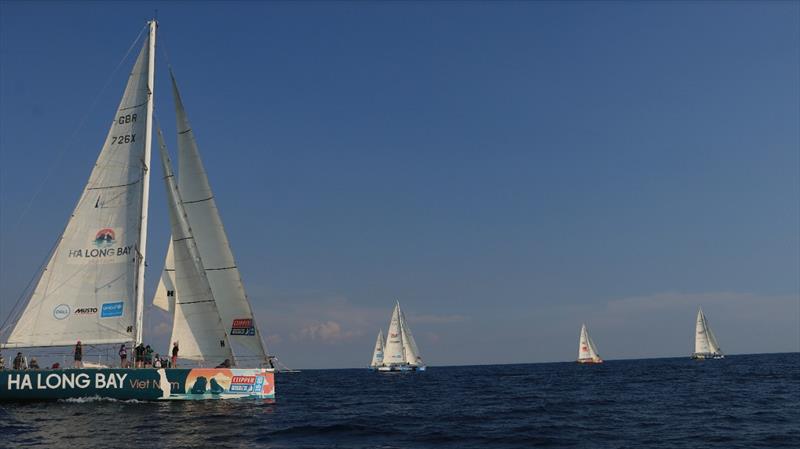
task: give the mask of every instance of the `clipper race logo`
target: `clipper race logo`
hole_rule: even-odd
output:
[[[115,233],[113,229],[109,228],[104,228],[97,232],[94,242],[95,246],[100,247],[107,247],[112,246],[115,242]]]
[[[251,336],[255,335],[255,330],[252,319],[234,319],[232,324],[231,329],[230,335],[244,335]]]

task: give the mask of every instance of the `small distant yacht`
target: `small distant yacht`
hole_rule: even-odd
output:
[[[370,369],[377,370],[379,366],[381,366],[383,362],[385,342],[382,330],[381,328],[377,337],[373,353],[373,357],[370,365]]]
[[[724,356],[703,312],[701,307],[697,313],[695,343],[695,348],[694,352],[691,356],[692,359],[700,360],[709,359],[722,359]]]
[[[373,365],[379,372],[412,371],[425,371],[426,367],[423,363],[418,348],[412,335],[398,301],[393,311],[387,335],[387,338],[384,345],[381,333],[378,338],[383,347],[382,356],[380,362],[376,361],[378,342],[376,342],[376,350],[373,356]]]
[[[589,336],[585,323],[583,324],[581,330],[579,341],[579,349],[577,362],[583,364],[596,364],[603,363],[603,360],[598,355],[596,346]]]

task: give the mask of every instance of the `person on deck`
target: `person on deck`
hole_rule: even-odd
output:
[[[173,344],[171,362],[171,367],[176,369],[177,365],[178,353],[179,351],[178,342],[174,342]]]
[[[119,353],[118,351],[121,362],[120,363],[120,367],[123,368],[127,368],[127,350],[125,345],[124,343],[120,346]]]
[[[21,352],[18,352],[17,355],[13,361],[13,369],[16,370],[21,370],[26,369],[25,362],[25,360]]]
[[[216,368],[230,368],[231,366],[231,360],[226,358],[222,363],[216,366]]]
[[[153,360],[153,367],[158,369],[162,367],[161,364],[161,359],[159,355],[156,352],[155,357]]]
[[[152,367],[153,358],[153,354],[154,352],[148,344],[145,348],[144,359],[144,364],[146,368],[148,367]]]
[[[36,358],[32,358],[29,367],[31,369],[40,369],[38,362],[37,362]]]
[[[134,348],[134,354],[135,368],[139,368],[143,367],[144,359],[145,348],[142,342]]]
[[[83,368],[82,355],[83,350],[82,349],[82,345],[80,339],[76,344],[74,350],[74,368]]]

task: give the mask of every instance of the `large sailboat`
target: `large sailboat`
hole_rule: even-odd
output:
[[[583,364],[596,364],[603,363],[603,359],[598,355],[596,346],[593,341],[589,336],[587,328],[585,324],[583,324],[580,332],[578,356],[577,362]]]
[[[370,368],[374,370],[381,366],[383,362],[385,342],[382,330],[380,330],[376,340],[375,347],[374,347],[372,360],[370,364]]]
[[[172,343],[178,343],[180,368],[83,367],[82,362],[71,368],[0,371],[0,400],[55,399],[90,397],[149,400],[255,398],[274,398],[274,373],[244,291],[174,78],[171,76],[178,126],[179,179],[175,177],[161,131],[157,131],[172,232],[166,267],[153,303],[173,313]],[[154,94],[155,55],[157,24],[155,20],[148,22],[146,38],[129,77],[127,86],[96,164],[67,225],[31,293],[25,308],[20,311],[1,349],[113,345],[139,346],[143,340],[144,285]]]
[[[377,370],[383,372],[406,371],[425,371],[426,367],[423,363],[417,346],[398,301],[393,310],[387,335],[387,339],[384,346],[383,355],[381,363],[376,364]]]
[[[699,308],[696,321],[695,344],[695,348],[691,358],[700,360],[707,359],[722,359],[724,356],[703,312],[701,307]]]

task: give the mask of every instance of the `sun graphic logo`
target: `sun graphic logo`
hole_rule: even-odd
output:
[[[100,247],[107,247],[113,245],[115,242],[115,233],[113,229],[109,228],[104,228],[97,232],[94,242],[95,246]]]

